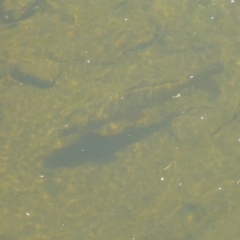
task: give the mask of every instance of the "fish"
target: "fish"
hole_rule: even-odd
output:
[[[5,11],[3,5],[3,1],[4,0],[0,1],[0,21],[5,25],[8,27],[16,26],[18,22],[22,21],[31,17],[36,13],[39,8],[41,0],[36,0],[26,6],[25,11],[18,15],[18,17],[12,16],[15,15],[11,12],[13,11]]]
[[[67,116],[67,121],[70,127],[65,128],[60,131],[60,136],[64,138],[71,134],[76,136],[69,142],[51,152],[50,154],[44,157],[45,166],[53,168],[64,167],[72,167],[83,164],[96,163],[107,163],[115,159],[117,153],[125,149],[129,146],[145,138],[153,133],[166,128],[171,122],[174,119],[183,115],[179,110],[170,110],[170,112],[159,112],[159,106],[165,102],[173,100],[183,90],[187,88],[198,88],[203,89],[203,86],[208,88],[209,82],[215,93],[219,93],[219,86],[213,82],[212,76],[223,72],[223,65],[219,63],[211,65],[211,68],[201,72],[183,83],[170,85],[167,83],[162,85],[136,86],[129,89],[123,93],[110,96],[103,101],[100,101],[90,108],[86,108],[87,111],[92,110],[92,112],[85,112],[84,116],[84,109],[74,111]],[[137,109],[135,112],[130,109]],[[192,109],[185,109],[188,112]]]
[[[182,112],[177,111],[162,118],[161,122],[147,126],[142,127],[134,126],[130,126],[126,128],[118,134],[110,135],[101,135],[94,132],[89,132],[78,138],[71,144],[62,148],[55,150],[51,154],[44,157],[44,166],[50,169],[65,168],[69,168],[76,167],[81,165],[94,164],[107,164],[111,162],[116,158],[116,154],[122,150],[126,149],[129,146],[145,138],[153,133],[167,128],[172,120],[177,117],[182,115]]]
[[[185,89],[201,89],[217,95],[221,92],[218,84],[212,77],[223,72],[224,68],[222,63],[218,62],[213,64],[207,69],[202,71],[195,75],[190,76],[187,80],[182,83],[177,82],[151,85],[145,84],[134,86],[123,92],[108,96],[105,98],[99,101],[77,109],[67,115],[64,121],[64,128],[60,129],[60,135],[64,136],[71,135],[75,132],[80,132],[84,133],[90,131],[94,131],[100,134],[105,132],[105,135],[117,134],[126,128],[133,125],[144,126],[148,122],[145,110],[159,105],[163,105],[167,102],[173,101]],[[110,129],[108,131],[104,129]]]
[[[37,75],[37,74],[34,75],[23,71],[15,64],[10,67],[10,71],[12,78],[24,85],[30,85],[37,88],[42,89],[47,89],[51,88],[55,85],[56,79],[57,78],[51,79],[45,79],[38,76]]]

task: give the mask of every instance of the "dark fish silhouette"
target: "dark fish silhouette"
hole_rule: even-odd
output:
[[[175,85],[172,87],[153,86],[135,87],[122,94],[118,94],[110,98],[105,102],[99,102],[92,107],[92,114],[87,115],[81,110],[74,111],[67,117],[67,121],[71,122],[70,127],[61,131],[61,136],[64,137],[75,133],[78,137],[71,143],[61,148],[56,150],[45,158],[45,164],[49,167],[70,167],[82,164],[91,163],[106,163],[113,160],[116,153],[124,149],[128,146],[141,140],[154,132],[158,131],[166,126],[174,118],[178,117],[181,113],[177,111],[166,114],[161,113],[161,116],[152,116],[146,121],[142,121],[142,117],[141,112],[148,112],[144,110],[152,107],[155,105],[159,105],[171,99],[185,88],[201,88],[216,93],[220,93],[219,86],[210,78],[216,74],[220,74],[223,70],[222,64],[218,63],[211,66],[211,68],[198,74],[182,84]],[[139,117],[133,116],[133,118],[128,116],[129,112],[132,108],[136,108],[140,112]],[[85,122],[80,122],[78,127],[78,119],[82,114]],[[111,125],[115,126],[113,131]],[[101,109],[96,112],[95,109]],[[109,129],[106,132],[105,128]]]
[[[19,14],[18,15],[17,17],[13,16],[15,15],[13,12],[9,11],[5,11],[3,5],[3,0],[1,0],[0,3],[0,21],[8,27],[11,27],[17,25],[18,22],[22,21],[31,17],[35,14],[38,9],[40,5],[41,0],[36,0],[26,6],[25,11]]]
[[[22,84],[29,85],[31,85],[37,88],[42,89],[47,89],[53,87],[55,84],[55,78],[50,80],[44,79],[32,74],[26,73],[20,70],[17,66],[18,65],[14,65],[10,67],[11,72],[11,76],[16,80]]]
[[[147,85],[135,86],[122,93],[118,93],[84,107],[75,110],[68,115],[65,120],[64,126],[69,126],[63,128],[61,132],[62,137],[74,132],[85,133],[91,131],[93,131],[102,135],[110,135],[118,133],[130,126],[144,126],[147,124],[152,124],[152,122],[143,121],[143,116],[142,112],[147,109],[160,105],[173,100],[183,90],[187,88],[192,88],[203,89],[215,94],[219,94],[220,90],[218,85],[212,77],[213,75],[220,74],[223,70],[223,66],[220,62],[212,65],[209,69],[203,71],[193,76],[183,83],[167,83],[159,85]]]
[[[89,132],[75,140],[74,143],[70,144],[70,145],[56,150],[51,154],[45,158],[45,166],[50,168],[67,167],[75,167],[82,164],[93,163],[99,164],[108,163],[115,159],[115,154],[120,151],[124,149],[128,146],[135,143],[160,130],[166,128],[173,118],[181,115],[180,111],[166,116],[163,121],[164,122],[143,127],[138,127],[132,126],[127,128],[123,131],[119,133],[114,135],[110,135],[106,136],[97,134],[93,132]]]

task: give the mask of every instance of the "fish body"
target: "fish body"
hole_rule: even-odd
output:
[[[183,82],[168,83],[151,85],[141,85],[132,87],[124,92],[111,95],[95,103],[90,104],[84,108],[80,108],[75,110],[68,115],[65,120],[65,124],[66,128],[62,129],[62,135],[67,135],[68,132],[79,132],[83,133],[92,131],[101,135],[110,135],[117,134],[126,128],[132,126],[146,126],[146,125],[158,122],[158,112],[149,110],[157,106],[163,105],[167,102],[174,101],[184,89],[191,88],[196,88],[203,89],[206,91],[210,91],[216,94],[220,92],[219,87],[213,79],[211,79],[213,75],[220,74],[223,70],[223,64],[217,63],[212,65],[209,69],[202,71]]]
[[[11,27],[17,25],[18,22],[22,21],[31,17],[35,14],[38,9],[40,4],[40,0],[35,0],[24,8],[24,11],[21,13],[17,14],[17,16],[13,16],[16,15],[11,11],[5,11],[3,5],[3,1],[0,2],[0,21],[5,25],[9,27]]]
[[[172,100],[183,90],[189,87],[194,88],[198,87],[198,82],[203,78],[208,82],[213,75],[221,73],[221,68],[217,69],[214,65],[212,69],[202,72],[198,75],[180,84],[169,84],[134,87],[122,93],[111,96],[90,106],[84,114],[84,109],[78,109],[69,114],[66,119],[70,127],[61,130],[61,136],[64,138],[70,135],[76,135],[70,142],[55,150],[49,155],[45,159],[46,166],[51,167],[72,167],[80,164],[93,163],[105,163],[114,159],[116,153],[130,145],[137,142],[155,132],[165,127],[174,119],[182,114],[179,110],[175,110],[159,111],[159,105]]]
[[[161,122],[151,125],[147,125],[143,127],[133,126],[129,126],[127,127],[117,134],[111,135],[101,135],[92,131],[88,132],[81,136],[77,138],[70,144],[61,148],[55,150],[49,155],[45,157],[45,166],[48,168],[71,167],[76,167],[80,165],[87,164],[105,164],[110,162],[114,160],[118,152],[139,141],[145,138],[153,133],[158,131],[167,127],[171,120],[181,115],[182,113],[178,111],[167,115],[163,117]]]

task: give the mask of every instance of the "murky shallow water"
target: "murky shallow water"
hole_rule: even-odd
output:
[[[122,2],[96,2],[92,4],[85,2],[46,1],[44,8],[10,28],[1,22],[0,29],[1,55],[0,59],[1,79],[1,109],[0,158],[2,221],[0,236],[4,239],[99,239],[236,239],[239,235],[238,213],[239,167],[239,90],[238,18],[239,6],[235,3],[220,1],[190,1],[183,3],[178,1]],[[23,73],[44,80],[58,75],[54,87],[42,89],[33,84],[25,84],[12,77],[11,68],[15,64],[22,67]],[[4,12],[10,5],[21,17],[21,11],[28,8],[29,1],[18,3],[4,0]],[[221,62],[225,69],[219,74],[213,75],[208,71],[215,62]],[[61,128],[67,124],[75,130],[61,134]],[[195,87],[187,82],[192,75],[197,79]],[[80,158],[83,149],[89,151],[87,157]],[[49,167],[47,157],[57,164]]]

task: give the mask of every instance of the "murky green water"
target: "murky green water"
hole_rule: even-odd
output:
[[[62,240],[85,239],[173,240],[239,239],[240,231],[239,193],[240,181],[239,147],[240,141],[239,113],[240,65],[239,51],[240,37],[240,6],[238,2],[212,0],[162,1],[103,1],[94,2],[64,1],[4,0],[0,5],[0,153],[0,176],[1,180],[0,203],[0,239],[7,240],[20,239],[58,239]]]

